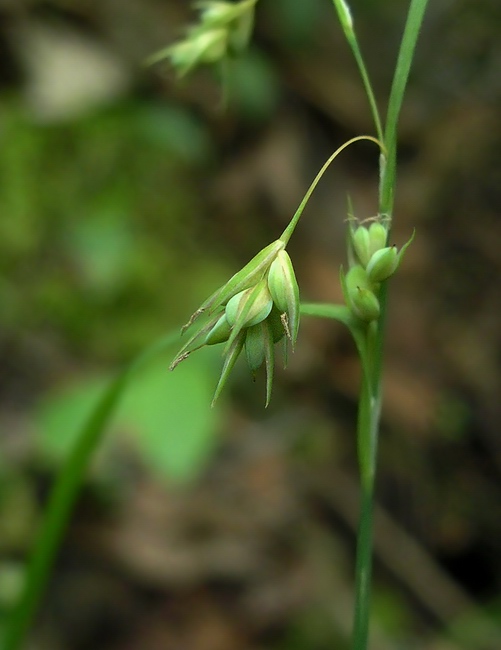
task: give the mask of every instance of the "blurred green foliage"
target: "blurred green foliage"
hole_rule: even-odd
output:
[[[182,364],[175,374],[168,371],[165,361],[150,366],[136,377],[122,397],[112,429],[125,433],[149,468],[161,478],[179,482],[189,481],[197,477],[214,449],[221,412],[220,408],[209,409],[218,374],[220,358],[217,350],[209,349],[205,354],[197,355],[187,364]],[[75,384],[57,389],[43,399],[37,413],[37,422],[40,433],[38,439],[41,456],[50,462],[61,462],[70,452],[83,425],[97,405],[109,379],[78,379]]]
[[[241,119],[254,122],[263,121],[272,115],[278,104],[280,96],[280,83],[273,64],[262,51],[251,47],[246,53],[231,62],[229,72],[229,97],[232,107],[237,110]]]
[[[53,332],[81,353],[112,358],[128,358],[144,343],[185,318],[195,298],[206,294],[226,271],[202,249],[201,193],[193,191],[195,165],[208,164],[214,154],[210,138],[203,125],[188,112],[165,104],[127,102],[72,123],[40,126],[29,121],[15,101],[2,104],[3,141],[0,170],[3,181],[0,196],[0,302],[3,306],[0,325],[6,332]]]
[[[276,30],[277,35],[284,46],[293,49],[312,43],[322,20],[331,19],[331,8],[320,0],[310,0],[306,2],[299,0],[276,0],[268,5],[264,4],[263,11],[267,12]]]
[[[49,342],[49,356],[42,383],[49,392],[36,409],[37,444],[44,460],[62,461],[109,379],[89,377],[91,367],[130,359],[166,330],[180,327],[196,303],[222,281],[229,272],[204,245],[204,220],[208,215],[203,203],[203,193],[194,189],[201,181],[198,170],[211,165],[216,152],[207,129],[189,110],[152,101],[125,101],[76,121],[45,125],[35,124],[12,97],[0,106],[3,142],[0,171],[3,181],[0,196],[0,329],[5,340],[17,340],[22,347],[25,337]],[[194,477],[212,449],[219,412],[208,410],[216,380],[220,356],[210,351],[172,374],[168,370],[168,360],[143,372],[134,383],[120,412],[117,428],[133,435],[140,453],[151,468],[172,479],[187,480]]]

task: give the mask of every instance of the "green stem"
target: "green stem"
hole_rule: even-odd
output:
[[[362,486],[360,508],[360,515],[357,542],[357,549],[355,573],[356,585],[353,642],[353,650],[366,650],[368,641],[370,614],[370,601],[372,562],[373,516],[373,490]]]
[[[362,55],[355,32],[353,28],[353,20],[349,8],[344,0],[333,0],[334,5],[337,12],[340,23],[348,43],[352,51],[359,70],[366,93],[371,110],[377,134],[378,140],[383,141],[383,131],[379,112],[370,80]]]
[[[372,562],[373,515],[374,490],[380,418],[382,401],[382,381],[384,340],[387,305],[387,288],[384,282],[380,294],[381,315],[378,322],[367,328],[366,345],[359,348],[363,370],[363,378],[359,403],[358,430],[358,445],[361,480],[361,497],[355,580],[355,611],[353,631],[353,650],[367,650],[369,629]],[[398,121],[417,40],[428,0],[411,0],[390,94],[384,137],[384,148],[387,154],[381,157],[379,198],[379,213],[391,218],[396,184],[397,134]]]
[[[355,573],[355,608],[353,628],[353,650],[366,650],[368,642],[370,611],[372,563],[373,512],[379,423],[381,407],[380,383],[374,372],[372,362],[374,358],[374,344],[377,340],[377,330],[374,322],[367,326],[364,349],[359,349],[363,370],[363,376],[359,404],[357,435],[358,452],[361,477],[361,497]]]
[[[348,40],[352,50],[359,69],[369,103],[371,110],[377,135],[379,140],[383,141],[383,133],[381,121],[375,97],[360,50],[354,34],[352,38]]]
[[[18,602],[8,620],[1,650],[19,650],[22,646],[50,574],[59,547],[62,539],[85,472],[95,451],[108,427],[117,405],[132,375],[148,361],[165,350],[177,340],[178,334],[171,333],[151,345],[126,368],[112,383],[102,396],[98,404],[82,428],[75,445],[61,469],[51,493],[38,536],[31,554],[22,591]]]

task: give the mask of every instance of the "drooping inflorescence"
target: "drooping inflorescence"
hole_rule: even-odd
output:
[[[238,2],[231,2],[216,0],[206,0],[196,4],[201,12],[197,23],[188,28],[185,37],[172,45],[151,56],[148,60],[148,64],[153,64],[168,58],[180,77],[185,75],[201,65],[217,63],[227,58],[241,53],[247,46],[251,37],[254,21],[254,11],[257,0],[242,0]]]
[[[299,290],[291,260],[285,249],[285,242],[279,239],[267,246],[206,301],[200,307],[189,320],[183,331],[196,326],[195,332],[181,349],[171,365],[172,370],[194,351],[206,345],[223,344],[223,369],[215,392],[213,404],[218,397],[240,353],[245,349],[245,356],[250,369],[254,373],[265,363],[267,380],[266,393],[266,406],[271,398],[274,367],[274,345],[280,341],[290,342],[294,349],[298,334],[300,305],[299,300]],[[203,315],[202,324],[197,326],[195,322]]]

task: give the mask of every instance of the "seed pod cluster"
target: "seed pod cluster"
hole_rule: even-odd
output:
[[[171,365],[172,370],[192,352],[206,345],[224,344],[223,353],[224,360],[222,373],[215,393],[214,402],[218,397],[238,357],[243,349],[250,369],[254,374],[264,363],[266,370],[266,406],[271,398],[274,366],[274,345],[280,341],[290,342],[294,349],[298,334],[300,309],[299,290],[291,259],[286,251],[284,241],[277,240],[262,250],[240,271],[210,297],[193,315],[183,330],[190,329],[203,314],[202,323],[179,352]]]
[[[254,11],[257,0],[242,0],[238,2],[231,2],[219,0],[207,0],[199,3],[200,13],[199,22],[188,29],[185,38],[150,57],[149,63],[155,63],[168,58],[180,77],[185,75],[200,65],[217,63],[228,56],[235,55],[243,51],[248,45],[252,32],[254,20]]]
[[[404,253],[414,236],[398,251],[396,246],[387,246],[387,228],[379,221],[375,221],[368,227],[361,225],[351,229],[351,243],[358,262],[353,264],[343,279],[343,288],[346,302],[355,316],[362,321],[370,322],[379,319],[380,309],[378,296],[381,283],[393,275],[397,269]]]

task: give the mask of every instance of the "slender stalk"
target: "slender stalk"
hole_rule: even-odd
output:
[[[370,599],[372,571],[373,512],[373,491],[370,487],[362,485],[361,496],[355,572],[356,582],[356,591],[353,633],[353,650],[366,650],[368,641],[370,613]]]
[[[327,160],[319,171],[308,189],[290,222],[282,234],[280,238],[285,244],[287,244],[294,231],[307,203],[322,177],[330,165],[342,151],[354,143],[363,140],[371,141],[378,145],[383,152],[384,148],[381,142],[372,136],[364,135],[360,136],[357,136],[349,140],[339,147]]]
[[[370,80],[358,42],[356,34],[353,28],[353,20],[348,6],[344,0],[333,0],[334,5],[338,15],[339,20],[347,41],[352,51],[359,70],[370,107],[375,126],[378,139],[383,142],[383,130],[379,112]]]
[[[2,650],[19,650],[22,646],[45,587],[64,533],[84,475],[93,455],[109,425],[118,403],[132,375],[148,361],[164,351],[178,339],[178,332],[167,335],[150,346],[127,367],[111,384],[82,428],[75,445],[61,469],[51,493],[38,536],[31,554],[23,588],[18,602],[8,620],[2,645]]]
[[[348,40],[352,50],[359,69],[371,110],[378,138],[383,142],[383,133],[380,116],[375,97],[361,53],[353,32],[353,38]]]

